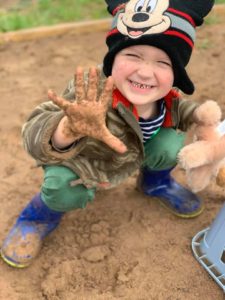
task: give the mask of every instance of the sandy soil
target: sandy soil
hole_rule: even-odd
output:
[[[205,200],[206,209],[197,219],[185,220],[177,218],[160,206],[156,199],[147,197],[135,191],[135,178],[131,178],[126,182],[113,190],[99,193],[94,202],[85,209],[71,212],[65,215],[61,225],[45,242],[41,253],[32,266],[23,270],[13,269],[0,260],[0,299],[15,300],[67,300],[84,299],[113,300],[117,299],[130,300],[199,300],[224,300],[223,292],[192,256],[191,239],[199,231],[211,224],[224,201],[224,191],[213,183],[199,195]],[[20,134],[22,125],[33,108],[45,98],[47,89],[52,88],[58,92],[62,91],[73,74],[75,67],[80,64],[86,67],[100,62],[106,50],[104,39],[105,33],[92,33],[94,34],[78,37],[71,34],[29,42],[15,43],[0,45],[0,76],[1,80],[0,91],[1,98],[0,109],[0,155],[1,159],[0,168],[1,177],[0,186],[1,207],[0,216],[0,240],[3,240],[22,208],[39,189],[42,178],[42,171],[36,168],[34,162],[23,150]],[[193,97],[198,101],[216,98],[225,112],[224,84],[225,46],[225,26],[217,24],[205,27],[198,32],[198,42],[189,69],[196,86],[196,92]],[[185,183],[185,178],[182,170],[175,170],[175,176],[180,182]]]
[[[7,0],[7,2],[4,0],[0,0],[0,6],[1,10],[3,10],[14,9],[16,5],[18,5],[20,1],[21,0]]]

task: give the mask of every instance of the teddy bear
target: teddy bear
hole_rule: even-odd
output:
[[[209,100],[199,106],[195,111],[195,119],[194,138],[193,142],[185,146],[178,154],[178,163],[182,169],[184,169],[186,173],[187,182],[193,192],[198,192],[206,188],[213,178],[216,178],[216,184],[224,188],[225,184],[225,120],[220,122],[222,114],[220,108],[216,102],[211,100]]]

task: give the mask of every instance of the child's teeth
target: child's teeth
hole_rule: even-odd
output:
[[[138,88],[144,89],[151,88],[151,86],[150,85],[142,84],[136,82],[132,82],[132,86],[133,85],[136,87],[140,87]]]

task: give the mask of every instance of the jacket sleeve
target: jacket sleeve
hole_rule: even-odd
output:
[[[180,99],[174,104],[178,107],[176,108],[177,114],[177,119],[173,121],[175,123],[177,128],[183,131],[187,131],[191,126],[194,122],[193,114],[195,110],[199,105],[200,104],[196,102],[188,99]]]
[[[60,121],[64,115],[63,111],[51,101],[48,101],[43,103],[36,107],[29,117],[27,121],[22,128],[22,136],[25,149],[30,155],[40,163],[49,164],[54,164],[73,157],[79,153],[83,147],[82,140],[76,144],[76,147],[70,147],[67,152],[61,151],[57,151],[51,144],[51,138]],[[74,99],[74,85],[72,81],[70,81],[67,88],[62,95],[65,98],[71,101]]]

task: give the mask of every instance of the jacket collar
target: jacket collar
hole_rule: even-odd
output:
[[[131,103],[122,95],[118,89],[115,89],[113,92],[113,97],[112,108],[117,110],[119,103],[121,103],[132,112],[137,121],[138,121],[139,117],[138,118],[138,113],[136,107]]]

